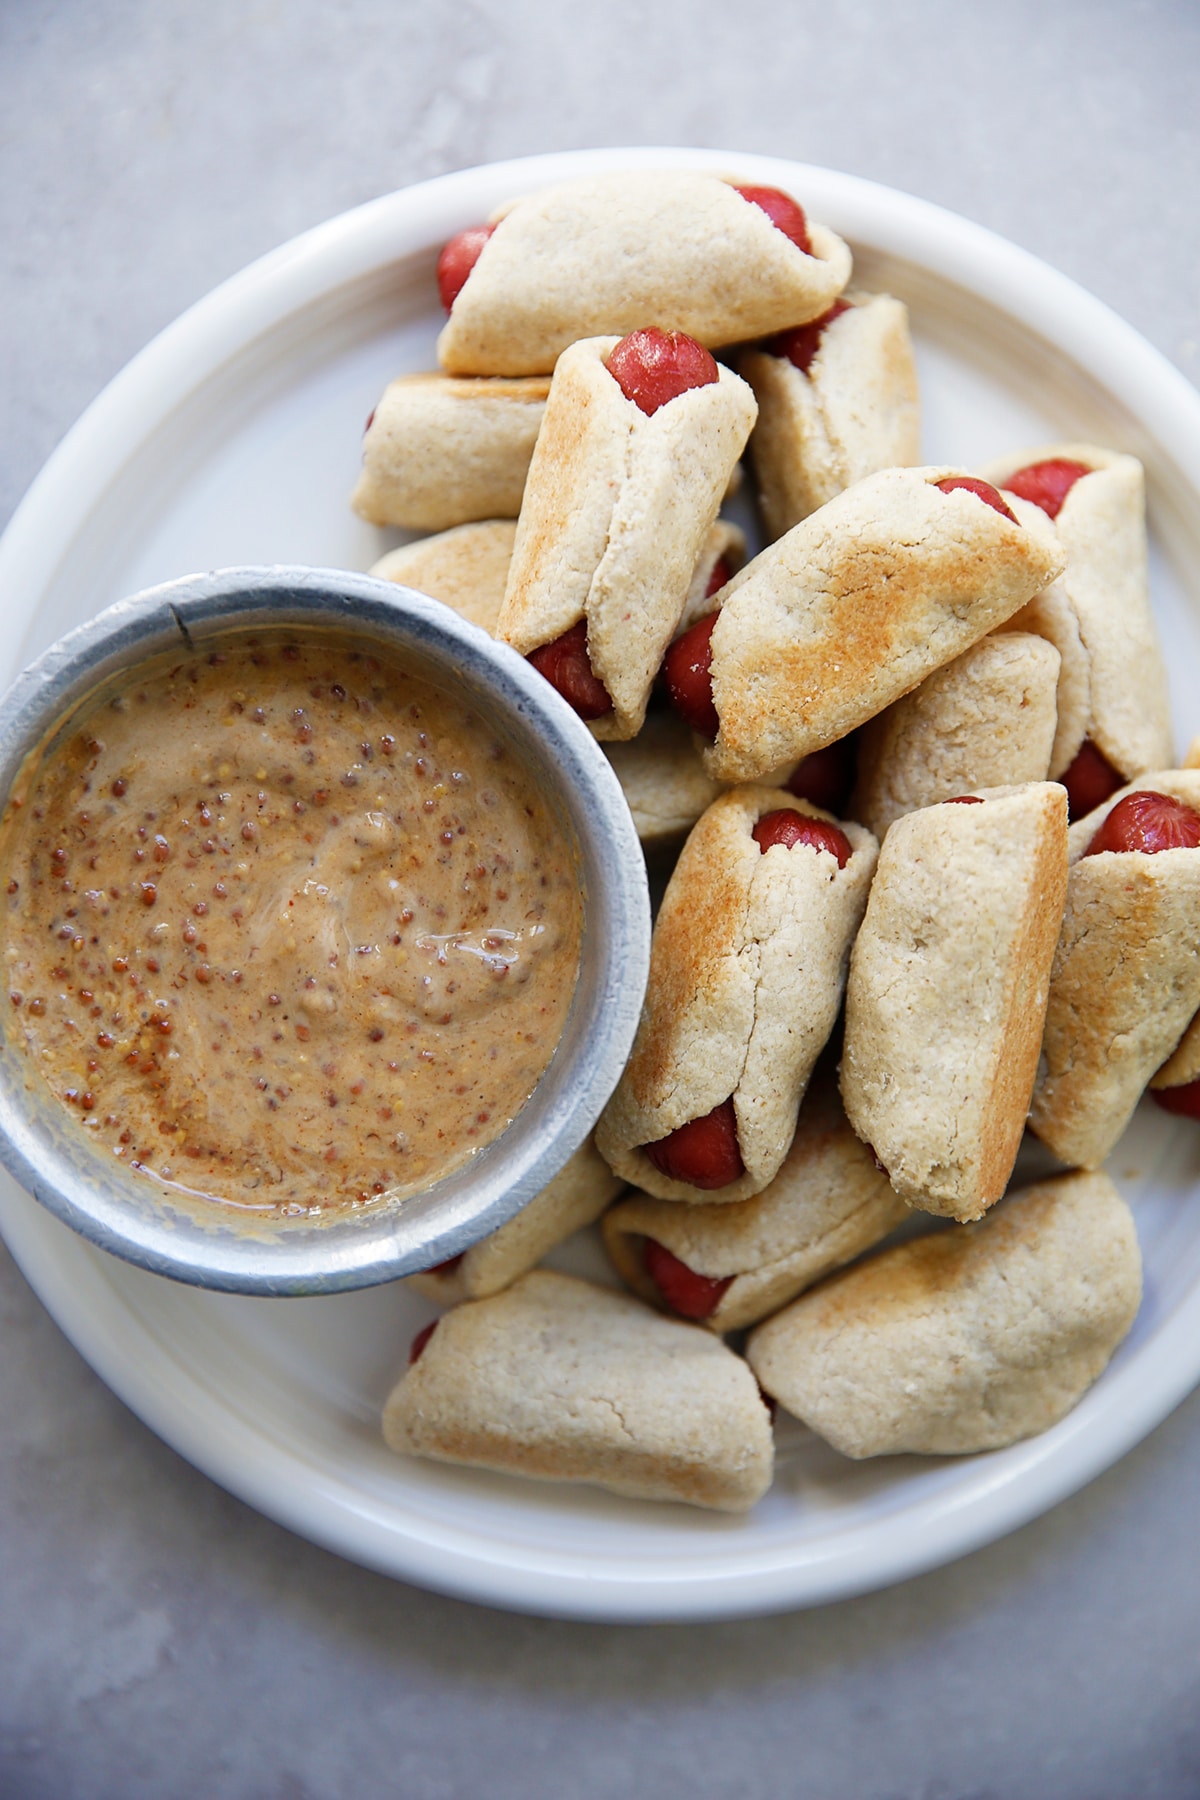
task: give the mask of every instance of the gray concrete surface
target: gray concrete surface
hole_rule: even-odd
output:
[[[1200,1794],[1200,1401],[1192,1399],[1121,1465],[1043,1520],[959,1564],[886,1593],[804,1615],[712,1627],[615,1629],[505,1617],[377,1579],[295,1539],[219,1491],[151,1436],[78,1360],[0,1252],[0,1800],[343,1800],[641,1796],[812,1796],[816,1800],[1170,1800]],[[635,141],[727,145],[822,161],[908,188],[994,226],[1099,292],[1195,378],[1198,359],[1200,9],[1183,3],[931,4],[685,0],[584,9],[538,0],[323,0],[0,0],[0,523],[78,412],[147,338],[221,278],[295,231],[388,188],[481,160],[551,148]]]

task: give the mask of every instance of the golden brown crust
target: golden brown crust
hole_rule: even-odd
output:
[[[964,490],[940,493],[935,482],[958,473],[950,468],[884,470],[849,488],[753,560],[723,591],[720,616],[712,636],[712,687],[721,730],[705,761],[717,778],[746,780],[842,738],[1003,622],[1055,577],[1061,562],[1047,544]]]
[[[746,1364],[709,1333],[662,1317],[626,1296],[548,1271],[532,1271],[501,1294],[464,1304],[441,1318],[418,1361],[409,1368],[388,1399],[383,1416],[384,1439],[393,1450],[544,1479],[585,1481],[634,1497],[678,1501],[739,1513],[754,1504],[771,1484],[773,1445],[768,1414]]]
[[[710,348],[756,338],[821,315],[846,285],[852,267],[849,249],[832,231],[810,221],[811,255],[805,255],[755,207],[718,176],[670,170],[637,170],[579,178],[520,199],[497,211],[498,224],[454,304],[437,346],[440,364],[455,375],[550,373],[563,350],[580,339],[601,334],[622,335],[650,323],[685,332]]]
[[[1005,1190],[1017,1154],[1034,1083],[1053,958],[1063,914],[1067,869],[1065,791],[1055,783],[1031,783],[1019,788],[981,791],[984,805],[944,804],[906,815],[889,830],[850,967],[841,1086],[848,1117],[887,1168],[894,1188],[914,1207],[963,1220],[978,1218]]]
[[[550,382],[544,376],[519,379],[458,379],[434,372],[405,376],[388,385],[364,436],[362,473],[351,502],[356,512],[371,524],[437,531],[473,520],[517,517]]]
[[[489,633],[493,633],[502,603],[516,529],[514,520],[498,519],[467,524],[400,547],[388,553],[372,567],[370,574],[416,589],[440,601]]]
[[[667,889],[655,928],[646,998],[632,1056],[597,1128],[597,1146],[616,1173],[650,1194],[700,1203],[737,1201],[760,1191],[776,1173],[790,1144],[804,1087],[837,1016],[849,947],[862,914],[876,855],[875,839],[858,824],[842,824],[853,853],[843,870],[829,851],[802,846],[761,850],[750,833],[761,815],[782,807],[825,820],[830,815],[780,790],[743,786],[723,795],[710,806],[689,836]],[[663,1176],[642,1149],[732,1096],[745,1175],[718,1190],[703,1190]]]
[[[984,1221],[898,1245],[825,1282],[753,1332],[746,1354],[763,1388],[844,1454],[856,1458],[896,1453],[963,1454],[994,1449],[1043,1431],[1065,1416],[1102,1371],[1135,1319],[1141,1296],[1141,1262],[1132,1215],[1105,1175],[1068,1175],[1024,1190]]]

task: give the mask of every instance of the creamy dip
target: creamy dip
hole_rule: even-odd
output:
[[[9,1036],[20,1035],[39,1078],[111,1156],[169,1187],[283,1216],[365,1205],[427,1186],[497,1136],[526,1102],[559,1042],[577,979],[582,923],[577,867],[563,829],[523,763],[467,704],[349,640],[267,635],[225,641],[129,679],[55,743],[7,809],[0,839]]]

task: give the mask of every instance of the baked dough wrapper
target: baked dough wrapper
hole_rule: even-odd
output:
[[[463,380],[433,372],[404,376],[388,384],[363,439],[363,468],[351,501],[355,512],[374,525],[438,531],[470,521],[517,516],[549,388],[548,378]]]
[[[493,636],[504,593],[516,530],[515,520],[496,519],[465,524],[393,549],[371,567],[370,574],[416,589],[446,605]]]
[[[516,530],[516,520],[499,518],[468,523],[410,542],[387,553],[369,569],[373,576],[406,585],[441,601],[494,636],[508,576]],[[724,560],[734,572],[741,567],[745,556],[745,534],[731,521],[718,518],[707,533],[693,572],[679,629],[685,629],[709,609],[708,586],[718,561]]]
[[[848,1458],[888,1454],[966,1454],[995,1449],[1042,1432],[1069,1413],[1107,1364],[1134,1321],[1141,1299],[1141,1261],[1132,1215],[1116,1188],[1104,1174],[1072,1174],[1029,1187],[983,1221],[900,1244],[829,1280],[753,1332],[747,1357],[764,1390]]]
[[[637,738],[604,747],[631,811],[640,841],[653,846],[682,838],[723,787],[706,773],[694,734],[674,712],[650,711]],[[371,574],[409,586],[443,602],[493,635],[504,593],[516,527],[514,521],[496,520],[467,524],[392,550],[371,568]],[[709,531],[694,572],[683,617],[700,616],[711,604],[705,596],[714,566],[722,557],[735,569],[744,557],[745,539],[739,527],[719,518]]]
[[[596,1130],[596,1145],[616,1174],[652,1196],[702,1204],[740,1201],[760,1192],[776,1176],[793,1138],[801,1098],[840,1008],[850,947],[862,917],[877,855],[876,839],[859,824],[840,823],[853,851],[843,870],[829,851],[775,846],[763,853],[751,834],[760,816],[783,807],[828,822],[833,816],[783,791],[745,785],[719,796],[692,830],[667,887],[654,929],[648,987],[632,1055]],[[732,1097],[744,1175],[714,1191],[670,1179],[655,1168],[643,1149]]]
[[[407,1278],[409,1286],[437,1304],[448,1306],[498,1293],[537,1265],[548,1252],[574,1233],[594,1223],[624,1186],[611,1172],[588,1138],[547,1186],[527,1203],[517,1215],[469,1249],[453,1265],[421,1271]]]
[[[760,411],[749,445],[765,524],[771,538],[778,538],[845,489],[878,470],[920,462],[920,424],[917,376],[905,304],[887,295],[846,294],[850,308],[826,325],[808,372],[800,370],[787,358],[756,347],[741,352],[736,367],[753,388]]]
[[[634,1299],[552,1271],[529,1272],[501,1294],[466,1303],[441,1318],[418,1361],[406,1371],[385,1404],[382,1429],[392,1450],[542,1479],[584,1481],[636,1498],[679,1501],[734,1512],[745,1511],[767,1492],[773,1472],[773,1441],[768,1413],[747,1365],[709,1332],[661,1316]]]
[[[850,1123],[882,1160],[897,1193],[915,1208],[963,1220],[977,1219],[1004,1194],[1019,1147],[1034,1083],[1067,884],[1067,810],[1065,789],[1055,783],[980,790],[981,805],[944,804],[907,814],[889,829],[851,960],[840,1087]]]
[[[720,779],[749,780],[841,739],[1004,622],[1054,578],[1064,561],[1057,546],[1006,518],[966,489],[943,494],[934,484],[961,471],[929,467],[882,470],[843,492],[751,561],[713,600],[720,613],[712,634],[712,690],[721,730],[704,755],[709,772]]]
[[[1148,1085],[1151,1090],[1160,1091],[1188,1085],[1200,1079],[1200,1012],[1198,1010],[1171,1055],[1150,1081]]]
[[[1088,1169],[1099,1167],[1123,1133],[1147,1084],[1161,1067],[1161,1086],[1179,1085],[1196,1050],[1195,1036],[1189,1028],[1200,1005],[1200,849],[1179,848],[1152,854],[1106,851],[1085,857],[1086,847],[1111,809],[1126,792],[1147,790],[1165,793],[1200,811],[1200,771],[1169,770],[1144,775],[1072,826],[1069,836],[1071,868],[1062,934],[1054,960],[1041,1061],[1029,1122],[1039,1138],[1064,1162]]]
[[[1001,487],[1020,468],[1051,459],[1069,459],[1092,469],[1072,485],[1054,522],[1041,512],[1042,527],[1058,540],[1066,562],[1053,594],[1039,597],[1028,613],[1011,621],[1016,628],[1043,632],[1063,654],[1058,733],[1051,762],[1052,778],[1064,773],[1087,738],[1126,779],[1170,764],[1173,756],[1166,674],[1149,601],[1143,465],[1136,458],[1089,444],[1057,444],[1030,449],[987,464],[985,478]],[[1028,504],[1006,494],[1010,506],[1026,522]],[[1071,653],[1077,642],[1083,655]]]
[[[1187,1085],[1200,1078],[1200,1012],[1185,1032],[1174,1052],[1149,1083],[1150,1089],[1159,1090]],[[1200,737],[1192,741],[1183,763],[1183,770],[1200,770]],[[1145,783],[1137,783],[1137,787],[1142,787]]]
[[[701,742],[674,710],[650,708],[635,739],[603,746],[621,785],[641,843],[652,847],[672,843],[686,834],[725,786],[707,773],[702,760]],[[733,572],[740,568],[745,558],[745,534],[731,522],[719,518],[710,530],[695,569],[676,635],[712,610],[713,602],[707,591],[716,563],[723,559]]]
[[[858,740],[856,786],[848,810],[882,839],[892,824],[904,814],[975,789],[1046,780],[1056,728],[1056,698],[1061,659],[1054,646],[1039,635],[1006,631],[983,639],[861,728]]]
[[[697,565],[732,471],[746,443],[756,410],[751,390],[724,366],[716,382],[684,392],[648,416],[626,397],[605,364],[618,339],[605,337],[574,343],[559,360],[529,473],[497,635],[524,655],[554,640],[585,618],[590,664],[612,699],[613,711],[590,724],[599,740],[629,739],[640,729],[653,683],[687,600]]]
[[[908,1211],[844,1117],[833,1082],[815,1082],[805,1098],[793,1142],[777,1175],[759,1195],[725,1206],[705,1207],[633,1194],[606,1212],[601,1226],[610,1258],[627,1285],[643,1299],[661,1307],[661,1296],[644,1269],[644,1240],[654,1238],[698,1273],[713,1279],[733,1278],[704,1326],[720,1334],[751,1325],[770,1315],[823,1276],[868,1250],[906,1218]]]
[[[611,333],[619,337],[651,323],[684,332],[710,348],[760,337],[815,318],[829,309],[850,278],[851,251],[830,229],[809,221],[812,255],[807,255],[728,182],[714,175],[645,169],[587,177],[557,185],[499,208],[490,221],[497,224],[456,299],[437,343],[441,367],[456,375],[520,375],[552,372],[561,353],[579,339]]]
[[[636,739],[603,746],[629,806],[639,839],[646,846],[666,845],[683,837],[722,791],[724,786],[706,773],[693,733],[675,713],[651,711]]]
[[[718,561],[724,561],[732,574],[737,573],[745,564],[746,540],[744,532],[728,519],[717,518],[705,540],[695,567],[681,614],[674,635],[678,636],[714,609],[715,597],[708,594],[709,585]]]
[[[401,377],[388,385],[363,438],[363,469],[350,503],[359,516],[373,525],[439,532],[468,522],[517,518],[550,384],[549,376],[517,378],[453,377],[433,372]],[[725,497],[737,492],[742,474],[738,464],[731,472]]]

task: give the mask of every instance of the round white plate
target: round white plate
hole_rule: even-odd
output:
[[[854,244],[858,281],[908,300],[921,362],[927,459],[969,465],[1030,442],[1087,437],[1140,454],[1150,477],[1154,598],[1168,652],[1181,747],[1200,723],[1200,397],[1156,352],[1098,302],[1028,255],[967,222],[903,195],[829,171],[750,156],[644,149],[558,155],[463,172],[384,198],[301,236],[225,284],[149,345],[95,403],[52,458],[0,542],[4,680],[46,643],[121,595],[175,575],[234,564],[289,562],[364,569],[399,535],[374,532],[348,511],[364,419],[392,375],[431,366],[439,315],[433,274],[440,243],[511,195],[584,170],[651,164],[708,168],[789,190]],[[394,1458],[380,1442],[378,1412],[428,1306],[399,1286],[315,1300],[249,1300],[178,1287],[91,1250],[6,1179],[0,1186],[0,1227],[25,1274],[83,1356],[150,1426],[217,1481],[301,1534],[379,1570],[496,1605],[605,1620],[713,1617],[798,1606],[866,1590],[940,1563],[1012,1529],[1086,1482],[1158,1423],[1200,1377],[1200,1130],[1144,1107],[1109,1165],[1134,1207],[1146,1266],[1146,1300],[1130,1338],[1077,1410],[1049,1433],[1003,1452],[965,1459],[891,1458],[856,1466],[783,1420],[776,1485],[749,1517],[733,1518]],[[558,1265],[602,1275],[593,1244],[568,1245]]]

